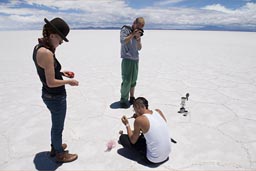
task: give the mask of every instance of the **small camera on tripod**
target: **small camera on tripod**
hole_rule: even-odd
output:
[[[181,107],[179,111],[177,112],[183,114],[183,116],[186,116],[188,111],[185,109],[185,104],[186,106],[185,102],[188,101],[189,93],[188,94],[187,92],[186,97],[181,97]]]

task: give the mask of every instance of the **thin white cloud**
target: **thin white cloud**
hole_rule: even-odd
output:
[[[187,0],[164,0],[162,1],[158,1],[153,4],[156,6],[163,6],[177,3],[182,2]]]
[[[256,3],[254,3],[248,2],[248,3],[240,8],[232,10],[233,9],[229,9],[219,4],[210,5],[203,8],[205,10],[215,12],[211,15],[218,15],[222,18],[216,22],[214,23],[227,24],[237,24],[244,25],[249,24],[247,25],[251,25],[253,24],[255,28],[256,26]],[[209,13],[208,15],[210,15]]]
[[[240,9],[243,11],[256,12],[256,3],[246,3],[247,4]]]
[[[0,6],[0,13],[7,15],[18,15],[22,16],[33,15],[36,13],[40,14],[44,14],[47,12],[43,10],[34,9],[24,8],[18,8],[8,7]]]
[[[86,12],[107,12],[114,11],[112,12],[118,11],[121,9],[127,9],[129,8],[125,2],[121,0],[58,0],[60,1],[52,0],[27,0],[26,2],[31,5],[42,5],[50,7],[59,9],[60,10],[80,10]]]
[[[81,25],[80,27],[94,26],[95,27],[100,26],[104,27],[104,25],[111,28],[111,23],[114,24],[120,22],[124,20],[130,19],[129,15],[130,16],[134,17],[134,10],[127,5],[123,0],[86,0],[63,0],[59,1],[53,0],[27,0],[26,2],[31,5],[43,6],[58,10],[60,12],[60,16],[65,16],[71,23],[72,27],[78,27]],[[54,18],[54,13],[52,13],[51,18]]]
[[[229,13],[230,14],[236,12],[234,11],[226,8],[226,7],[219,4],[212,4],[214,5],[209,5],[204,7],[203,9],[216,11],[225,13]]]
[[[243,6],[241,8],[235,9],[229,9],[224,6],[223,6],[219,4],[217,4],[209,5],[201,9],[203,9],[217,11],[225,13],[231,13],[229,14],[240,13],[255,13],[256,15],[255,11],[256,13],[256,3],[253,3],[249,2],[247,3]]]

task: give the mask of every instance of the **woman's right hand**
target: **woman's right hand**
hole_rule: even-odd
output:
[[[78,86],[79,84],[79,82],[78,81],[74,79],[69,79],[71,80],[67,80],[69,81],[68,84],[72,86]]]

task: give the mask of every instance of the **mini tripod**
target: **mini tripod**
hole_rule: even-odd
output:
[[[187,92],[186,97],[181,97],[181,107],[179,111],[177,112],[180,113],[185,113],[185,115],[188,111],[185,109],[185,101],[187,100],[188,102],[189,92],[188,94]]]

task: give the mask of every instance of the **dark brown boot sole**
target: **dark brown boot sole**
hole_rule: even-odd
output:
[[[53,147],[51,147],[50,155],[51,157],[55,157],[56,155],[55,151]],[[67,147],[67,144],[63,143],[65,144],[62,144],[62,147],[64,151]]]
[[[56,156],[56,162],[59,163],[67,163],[75,161],[78,157],[78,155],[74,154],[73,154],[71,158],[67,159],[68,158],[59,159],[58,160]]]

